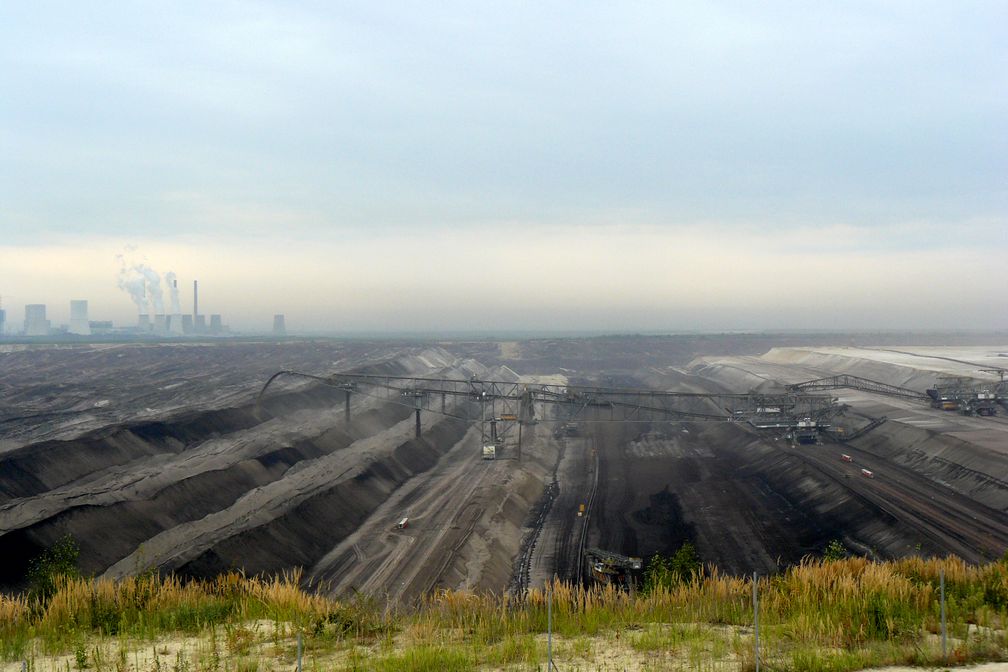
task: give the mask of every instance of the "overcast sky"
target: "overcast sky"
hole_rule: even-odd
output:
[[[89,299],[91,318],[134,323],[138,309],[118,284],[120,270],[140,263],[180,278],[183,312],[191,311],[191,281],[200,279],[202,313],[218,312],[237,329],[269,329],[275,312],[284,312],[290,330],[654,330],[816,328],[1008,328],[1008,3],[932,2],[594,3],[10,2],[0,2],[0,291],[11,322],[20,323],[25,303],[47,303],[54,322],[68,320],[70,299]]]

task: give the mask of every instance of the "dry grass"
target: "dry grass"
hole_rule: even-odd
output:
[[[23,596],[0,596],[0,652],[5,660],[67,654],[81,648],[90,651],[96,639],[142,649],[168,635],[218,640],[199,659],[241,668],[259,657],[280,656],[286,665],[292,655],[295,633],[301,633],[311,654],[335,670],[371,658],[380,669],[407,669],[433,659],[464,669],[469,665],[533,667],[543,661],[547,592],[533,588],[522,600],[506,595],[452,591],[437,592],[406,612],[386,614],[365,599],[348,603],[302,589],[300,572],[272,578],[248,577],[234,572],[203,581],[145,575],[120,580],[60,579],[53,596],[46,604]],[[1008,653],[1008,562],[971,566],[957,559],[906,559],[883,564],[857,558],[830,562],[808,561],[759,583],[764,659],[782,669],[856,669],[867,664],[930,663],[938,661],[938,575],[945,570],[953,661],[1003,659]],[[616,649],[657,666],[674,660],[686,667],[751,666],[752,582],[709,570],[685,583],[634,596],[608,587],[584,589],[559,582],[551,584],[555,633],[564,651],[585,663]]]

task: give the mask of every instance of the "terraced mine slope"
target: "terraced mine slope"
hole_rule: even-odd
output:
[[[446,415],[423,412],[421,439],[416,439],[410,403],[378,394],[352,394],[350,422],[343,417],[344,391],[312,382],[285,380],[256,405],[259,388],[275,370],[352,371],[397,375],[518,380],[533,384],[590,384],[699,392],[782,390],[784,385],[843,372],[922,391],[944,372],[977,377],[1008,348],[939,348],[890,344],[877,348],[812,345],[750,352],[765,340],[702,343],[694,337],[571,340],[565,349],[544,341],[419,344],[344,341],[101,346],[5,351],[0,414],[0,585],[21,586],[30,559],[68,533],[78,541],[84,572],[116,577],[153,567],[201,577],[231,568],[272,574],[300,566],[306,582],[340,596],[360,591],[405,604],[437,587],[520,590],[554,576],[585,580],[584,549],[593,547],[643,558],[693,541],[703,559],[729,572],[774,571],[840,538],[850,551],[879,557],[954,553],[972,561],[998,556],[1008,548],[1008,428],[1005,417],[977,418],[936,410],[918,402],[847,390],[833,392],[847,408],[841,422],[886,416],[886,423],[844,444],[794,446],[780,435],[740,423],[670,422],[608,423],[584,410],[573,432],[555,432],[571,409],[538,408],[538,424],[525,427],[521,460],[510,442],[495,460],[481,460],[479,427],[450,416],[472,400],[450,400]]]

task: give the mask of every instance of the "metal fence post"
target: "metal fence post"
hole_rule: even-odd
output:
[[[297,639],[297,672],[302,672],[302,633],[299,631]]]
[[[548,624],[547,655],[548,659],[547,664],[547,672],[551,672],[553,668],[552,655],[552,582],[550,581],[547,585]]]
[[[759,629],[758,602],[757,573],[753,572],[753,599],[754,621],[754,645],[755,667],[756,672],[759,672]]]
[[[941,630],[942,652],[943,660],[947,662],[947,634],[946,615],[945,592],[944,567],[940,571],[940,598]]]

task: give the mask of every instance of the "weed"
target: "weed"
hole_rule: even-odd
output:
[[[85,646],[85,642],[81,639],[76,646],[74,652],[76,667],[77,670],[83,670],[87,668],[87,654]]]
[[[98,672],[127,672],[123,651],[129,641],[151,642],[167,634],[189,633],[203,638],[190,655],[177,653],[173,667],[168,657],[176,650],[156,645],[150,671],[245,672],[274,665],[259,661],[272,658],[283,668],[292,656],[289,634],[303,631],[312,667],[373,670],[466,669],[476,666],[535,667],[543,662],[546,625],[546,590],[534,588],[522,597],[452,591],[436,592],[408,610],[389,612],[364,595],[345,602],[303,591],[298,573],[264,580],[232,572],[210,580],[185,581],[175,576],[146,575],[113,581],[54,573],[52,591],[44,605],[32,594],[0,596],[0,654],[8,661],[24,659],[29,650],[49,654],[74,653],[65,667]],[[974,566],[955,559],[927,559],[915,556],[891,562],[875,562],[859,557],[806,561],[775,576],[759,579],[762,662],[789,672],[821,669],[833,672],[884,664],[930,665],[940,661],[935,642],[939,626],[938,579],[944,571],[952,663],[984,660],[1008,656],[1008,562]],[[648,591],[633,596],[610,587],[584,588],[559,582],[551,584],[554,632],[560,654],[590,664],[601,639],[611,638],[620,649],[643,655],[656,670],[672,655],[683,666],[705,671],[728,665],[744,670],[753,668],[751,618],[752,583],[749,579],[722,575],[714,566],[699,572],[684,572],[674,581],[656,581]],[[109,647],[106,662],[94,642],[113,633],[120,644],[117,658]],[[254,623],[271,623],[270,632],[256,633]]]
[[[120,645],[118,651],[118,655],[115,667],[116,672],[126,672],[128,668],[127,648],[124,641],[120,640]]]
[[[233,655],[246,655],[250,652],[251,647],[255,640],[255,636],[253,632],[247,628],[240,626],[227,626],[226,631],[226,645],[229,652]]]
[[[436,646],[418,646],[399,653],[369,658],[366,669],[376,672],[427,672],[431,670],[438,670],[442,672],[469,672],[476,667],[477,662],[474,656],[461,648]],[[360,669],[358,666],[348,669]]]

